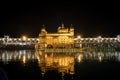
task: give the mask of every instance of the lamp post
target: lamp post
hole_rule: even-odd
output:
[[[26,43],[27,37],[26,36],[22,36],[22,41],[23,39],[24,45],[28,44]]]
[[[25,41],[26,41],[27,37],[26,36],[22,36],[22,40]]]
[[[82,48],[82,44],[80,38],[81,40],[81,36],[79,34],[77,37],[80,42],[80,46],[79,44],[80,48]]]

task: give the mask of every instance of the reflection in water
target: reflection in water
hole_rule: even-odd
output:
[[[23,59],[23,63],[26,63],[26,56],[24,54]]]
[[[71,53],[42,53],[38,51],[38,52],[35,53],[38,58],[39,55],[38,62],[39,66],[41,67],[42,73],[43,75],[47,70],[52,69],[56,69],[63,74],[65,73],[74,74],[74,55]]]
[[[83,54],[79,54],[78,57],[78,62],[82,62],[81,61],[83,57]]]
[[[100,62],[105,60],[109,60],[114,59],[118,61],[120,61],[120,52],[85,52],[81,55],[83,55],[83,60],[98,60]],[[79,61],[79,56],[78,59]],[[79,55],[80,55],[80,54],[79,53]]]
[[[23,61],[21,62],[25,63],[29,60],[33,60],[37,58],[35,57],[34,53],[31,52],[33,51],[25,50],[21,50],[19,51],[0,51],[0,60],[4,62],[5,63],[7,63],[11,61]]]
[[[75,74],[74,68],[75,62],[75,61],[79,63],[84,61],[85,60],[89,60],[87,61],[93,60],[97,60],[95,61],[101,62],[107,60],[111,60],[111,59],[113,60],[120,61],[120,52],[89,52],[73,53],[44,53],[40,51],[23,50],[18,51],[0,51],[0,61],[5,63],[9,64],[10,61],[20,61],[24,64],[28,64],[26,63],[30,60],[36,60],[42,72],[41,74],[43,75],[49,70],[56,70],[61,73],[63,77],[65,73],[71,74],[71,75]]]
[[[92,60],[97,60],[101,62],[103,60],[111,60],[109,59],[113,58],[119,61],[120,61],[120,52],[89,52],[73,53],[43,53],[40,51],[35,51],[25,50],[21,50],[19,51],[0,51],[0,60],[6,63],[6,62],[20,60],[21,62],[22,60],[24,64],[25,63],[29,60],[33,60],[37,59],[39,64],[44,63],[47,65],[45,66],[52,67],[50,68],[57,66],[55,67],[70,66],[68,65],[73,63],[74,65],[74,55],[76,59],[77,57],[77,61],[80,62],[83,60],[91,59]]]

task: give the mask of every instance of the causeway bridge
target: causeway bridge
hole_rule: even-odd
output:
[[[77,48],[81,48],[81,47],[85,48],[90,47],[96,48],[97,47],[111,47],[120,48],[120,35],[115,36],[117,37],[109,38],[104,38],[100,36],[96,38],[84,38],[80,37],[74,38],[74,46]],[[34,46],[37,42],[38,44],[39,39],[37,38],[28,38],[24,36],[21,38],[12,38],[8,36],[4,36],[3,38],[0,38],[0,46],[7,45],[5,46],[10,45],[20,45],[18,46],[30,45]]]
[[[0,44],[7,45],[33,45],[37,43],[38,42],[38,38],[28,38],[25,36],[24,36],[20,38],[12,38],[8,36],[4,36],[4,38],[0,38]]]
[[[120,35],[116,36],[118,37],[110,38],[103,38],[100,36],[96,38],[85,38],[77,37],[79,38],[74,38],[74,41],[75,47],[82,47],[87,48],[85,47],[99,48],[107,48],[105,47],[109,48],[112,47],[116,48],[120,48]]]

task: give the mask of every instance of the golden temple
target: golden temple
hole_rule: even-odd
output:
[[[57,33],[48,33],[46,29],[45,28],[45,27],[42,28],[40,33],[39,36],[39,40],[37,44],[36,43],[35,48],[40,49],[45,49],[48,48],[46,49],[50,48],[48,49],[53,48],[61,48],[59,49],[64,48],[73,48],[74,46],[74,29],[72,25],[71,24],[70,28],[65,28],[64,24],[62,24],[61,27],[58,27]]]

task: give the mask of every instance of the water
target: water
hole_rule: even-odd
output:
[[[39,51],[29,50],[22,50],[8,51],[4,50],[3,52],[1,49],[0,54],[0,80],[5,77],[8,80],[91,80],[106,80],[111,79],[116,80],[114,79],[119,79],[120,67],[120,52],[98,52],[89,52],[71,53],[44,53]]]

